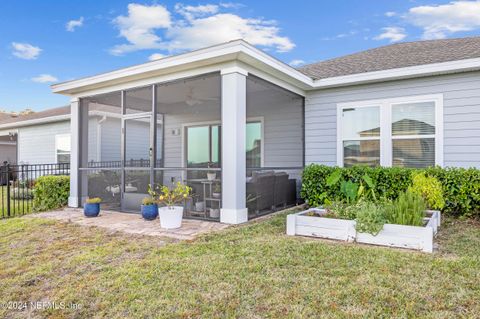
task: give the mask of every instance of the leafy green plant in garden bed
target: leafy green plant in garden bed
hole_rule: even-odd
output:
[[[385,205],[385,213],[386,219],[390,224],[394,224],[416,226],[422,226],[423,220],[425,214],[426,205],[421,195],[415,193],[409,190],[407,192],[401,193],[397,199],[391,203]]]
[[[409,187],[409,190],[413,193],[420,195],[425,201],[427,205],[430,209],[440,210],[444,208],[445,204],[443,193],[442,186],[439,180],[432,176],[426,176],[426,174],[422,172],[418,173],[414,173],[412,179],[412,186]]]
[[[434,177],[440,182],[445,202],[442,211],[447,214],[469,216],[480,216],[480,170],[472,168],[468,169],[460,168],[444,168],[436,167],[425,169],[418,169],[391,167],[373,167],[357,166],[345,168],[333,167],[323,165],[311,164],[303,170],[301,195],[311,208],[328,204],[334,200],[348,201],[348,195],[353,193],[351,185],[343,189],[336,183],[328,180],[331,175],[340,176],[338,180],[360,184],[361,181],[366,187],[370,187],[362,178],[367,175],[371,180],[373,185],[372,189],[377,199],[395,200],[403,192],[413,185],[413,181],[417,173],[424,173],[426,178]],[[432,203],[426,198],[427,203],[433,208]]]
[[[360,202],[355,206],[356,212],[356,231],[364,233],[369,233],[373,235],[377,235],[383,228],[384,224],[387,223],[387,220],[384,207],[371,202]]]

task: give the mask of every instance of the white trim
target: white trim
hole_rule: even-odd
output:
[[[70,120],[70,114],[66,114],[64,115],[52,116],[43,118],[14,122],[0,125],[0,129],[4,129],[15,128],[30,126],[41,124],[45,124],[55,122]]]
[[[244,75],[244,76],[248,76],[248,71],[238,66],[232,66],[234,67],[230,67],[222,69],[220,74],[223,75],[224,75],[232,73],[238,73]]]
[[[443,150],[444,144],[443,129],[443,94],[431,94],[429,95],[421,95],[370,100],[354,102],[337,103],[337,165],[343,168],[343,142],[346,140],[380,140],[380,162],[381,166],[391,167],[393,163],[392,148],[392,140],[398,139],[435,138],[435,165],[444,166],[444,154]],[[411,103],[419,103],[423,102],[435,102],[435,135],[412,135],[392,136],[391,132],[392,128],[392,106],[395,105]],[[380,106],[380,137],[360,137],[344,138],[342,130],[342,109],[349,108],[373,107]]]
[[[58,156],[60,154],[57,152],[58,148],[58,140],[59,138],[63,138],[68,137],[68,139],[71,139],[71,134],[69,133],[63,133],[61,134],[56,134],[55,137],[55,148],[54,152],[55,154],[55,158],[54,163],[58,164]],[[71,157],[72,152],[70,147],[70,152],[68,153]],[[67,154],[66,152],[64,153],[59,153],[61,154]],[[70,146],[71,148],[71,145]]]
[[[237,209],[229,209],[221,208],[220,218],[220,222],[222,223],[229,224],[239,224],[244,223],[248,221],[248,210],[247,208]]]
[[[162,59],[109,72],[71,81],[55,84],[51,86],[53,92],[68,95],[74,95],[83,92],[97,90],[101,87],[110,87],[113,92],[112,87],[135,81],[140,81],[160,76],[168,76],[179,79],[181,72],[194,73],[203,68],[219,71],[226,68],[220,64],[235,62],[242,62],[251,67],[292,85],[304,91],[309,90],[345,86],[391,80],[395,80],[425,76],[480,70],[480,58],[467,59],[445,62],[412,66],[333,77],[315,80],[290,66],[276,59],[242,40],[233,41]],[[250,72],[247,68],[241,73]]]
[[[96,160],[97,162],[101,162],[102,141],[102,124],[107,120],[107,116],[105,114],[104,116],[99,119],[100,118],[96,118],[95,117],[97,126],[96,151]],[[88,122],[90,119],[89,117]]]
[[[10,136],[10,134],[18,134],[18,129],[11,129],[9,130],[0,130],[0,136]]]
[[[476,58],[472,59],[466,59],[447,62],[420,65],[377,71],[361,73],[343,76],[333,77],[323,79],[315,80],[312,88],[325,88],[345,86],[355,85],[367,83],[378,82],[388,80],[395,80],[425,76],[471,71],[480,70],[480,58]]]
[[[203,67],[225,62],[238,61],[242,61],[255,67],[259,67],[270,73],[278,73],[278,75],[288,82],[294,83],[298,86],[307,88],[313,84],[313,80],[308,76],[302,73],[290,66],[276,59],[251,45],[243,40],[233,41],[162,59],[84,78],[66,82],[55,84],[51,86],[53,92],[67,95],[71,95],[98,87],[121,82],[125,83],[140,78],[151,77],[168,74],[197,69]]]

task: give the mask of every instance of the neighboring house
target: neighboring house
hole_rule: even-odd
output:
[[[3,165],[4,162],[16,163],[17,159],[16,136],[15,134],[11,134],[8,132],[4,132],[2,135],[0,132],[0,165]],[[11,116],[6,113],[0,112],[0,123],[7,120]]]
[[[186,204],[190,215],[215,220],[220,207],[220,221],[227,223],[241,223],[264,212],[293,202],[300,186],[300,174],[304,165],[312,163],[344,166],[356,164],[412,167],[441,166],[480,167],[480,37],[394,44],[294,69],[243,41],[239,40],[106,73],[53,85],[53,92],[70,96],[72,121],[71,192],[69,205],[76,207],[82,204],[86,196],[101,196],[113,206],[127,210],[138,207],[141,197],[146,195],[148,185],[154,182],[170,185],[176,181],[185,181],[194,188],[195,198]],[[102,110],[109,110],[99,121],[112,122],[100,132],[110,137],[109,143],[96,143],[98,131],[91,120]],[[221,190],[221,200],[212,200],[211,189]],[[206,180],[207,173],[217,173],[213,181]]]
[[[70,144],[71,140],[70,115],[70,105],[22,115],[2,113],[0,117],[0,159],[4,162],[23,164],[47,164],[70,163]],[[100,162],[113,162],[109,165],[120,165],[116,162],[116,156],[109,151],[116,144],[120,145],[120,141],[114,138],[116,132],[111,132],[113,128],[120,124],[120,120],[116,114],[111,114],[106,107],[98,106],[95,111],[90,112],[89,122],[90,136],[96,136],[91,140],[89,153],[91,161]],[[138,149],[143,145],[148,147],[148,143],[139,138]],[[102,143],[108,145],[102,148]],[[132,156],[137,157],[134,151]]]
[[[70,106],[65,106],[44,111],[31,113],[23,115],[8,114],[4,113],[0,117],[0,160],[10,162],[8,163],[29,164],[66,163],[70,161]]]

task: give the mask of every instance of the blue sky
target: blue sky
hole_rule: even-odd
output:
[[[155,58],[176,54],[200,47],[242,37],[283,61],[295,65],[310,63],[396,42],[478,35],[480,30],[480,1],[422,1],[418,0],[404,1],[353,0],[303,1],[180,2],[176,1],[101,1],[5,0],[0,2],[0,110],[16,111],[28,108],[39,110],[68,104],[68,98],[50,93],[50,84],[99,73],[148,61]]]

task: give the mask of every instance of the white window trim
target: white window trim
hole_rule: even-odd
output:
[[[403,138],[407,139],[424,138],[435,138],[435,165],[443,167],[444,163],[444,155],[443,146],[444,142],[443,113],[443,94],[433,94],[429,95],[422,95],[402,97],[351,102],[337,104],[337,165],[343,168],[343,141],[342,114],[344,108],[354,108],[380,106],[380,166],[392,167],[392,143],[391,124],[392,105],[408,103],[435,102],[435,135],[416,135],[396,137],[394,139],[399,139]],[[375,140],[378,138],[367,137],[365,138],[355,138],[351,140]]]
[[[58,150],[58,146],[59,142],[58,143],[59,138],[63,138],[66,137],[71,138],[71,134],[70,133],[67,133],[63,134],[59,134],[55,135],[55,151],[54,149],[55,154],[55,158],[54,162],[57,164],[59,164],[58,159],[58,155],[60,154],[56,151]],[[68,151],[68,153],[71,157],[71,148],[69,153]],[[68,154],[66,153],[59,153],[61,154]]]

